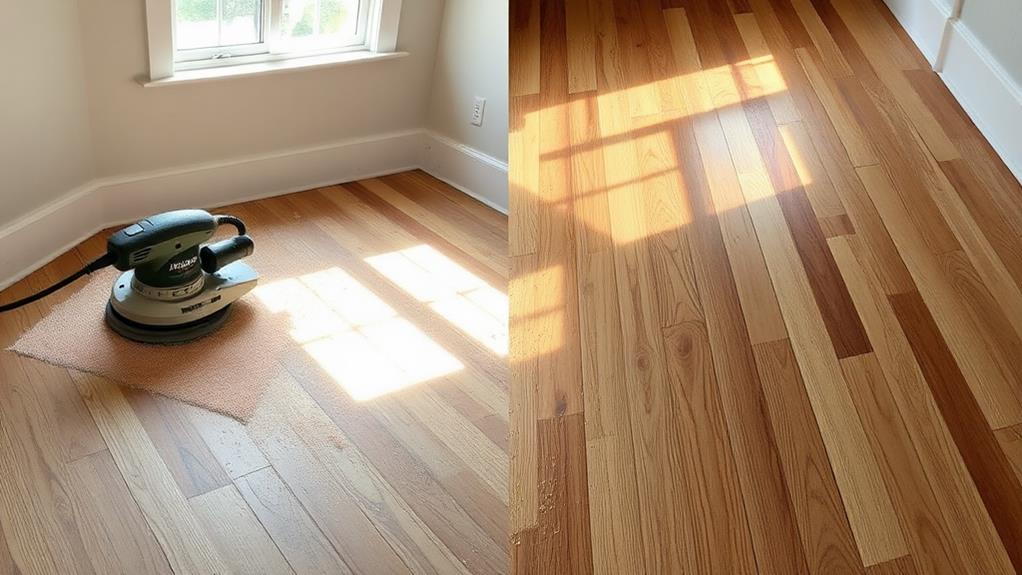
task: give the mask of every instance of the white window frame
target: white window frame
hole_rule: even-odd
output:
[[[278,45],[274,45],[270,40],[278,36],[279,22],[283,0],[264,0],[262,42],[248,45],[189,50],[193,58],[176,62],[178,55],[174,45],[174,31],[175,21],[174,0],[146,0],[149,47],[150,82],[171,78],[178,71],[297,59],[336,53],[349,55],[353,52],[363,52],[368,55],[395,53],[402,0],[366,0],[368,5],[358,24],[361,31],[355,45],[327,49],[286,52]],[[228,57],[217,58],[218,53]]]

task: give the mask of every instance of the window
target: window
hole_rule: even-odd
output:
[[[384,53],[394,52],[401,0],[147,0],[147,25],[149,29],[151,80],[172,76],[174,71],[265,62],[336,53],[360,51]]]

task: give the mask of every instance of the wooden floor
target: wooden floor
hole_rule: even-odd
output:
[[[427,244],[451,260],[458,278],[475,277],[502,293],[473,291],[501,310],[508,272],[506,218],[419,171],[230,207],[228,211],[243,217],[258,242],[287,241],[296,246],[296,257],[316,257],[324,267],[339,266],[466,366],[462,371],[365,402],[356,402],[303,352],[285,360],[287,376],[275,382],[249,425],[169,400],[0,352],[0,574],[300,573],[498,573],[507,572],[507,358],[497,345],[482,345],[435,306],[410,294],[368,262],[375,256]],[[0,295],[5,303],[61,278],[102,252],[105,235],[97,237]],[[74,289],[0,319],[0,350]]]
[[[1022,190],[879,0],[516,0],[511,2],[511,492],[512,570],[523,573],[1014,573],[1022,567]]]

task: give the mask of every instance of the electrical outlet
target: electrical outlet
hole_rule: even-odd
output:
[[[476,126],[482,126],[483,122],[486,99],[481,97],[476,97],[473,108],[470,123]]]

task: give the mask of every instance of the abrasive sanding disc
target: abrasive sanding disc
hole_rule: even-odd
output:
[[[229,316],[232,304],[212,314],[199,320],[175,326],[150,326],[139,323],[126,318],[113,309],[112,305],[107,303],[105,316],[106,322],[113,331],[130,340],[147,344],[170,345],[179,345],[196,340],[211,334],[223,326]]]

